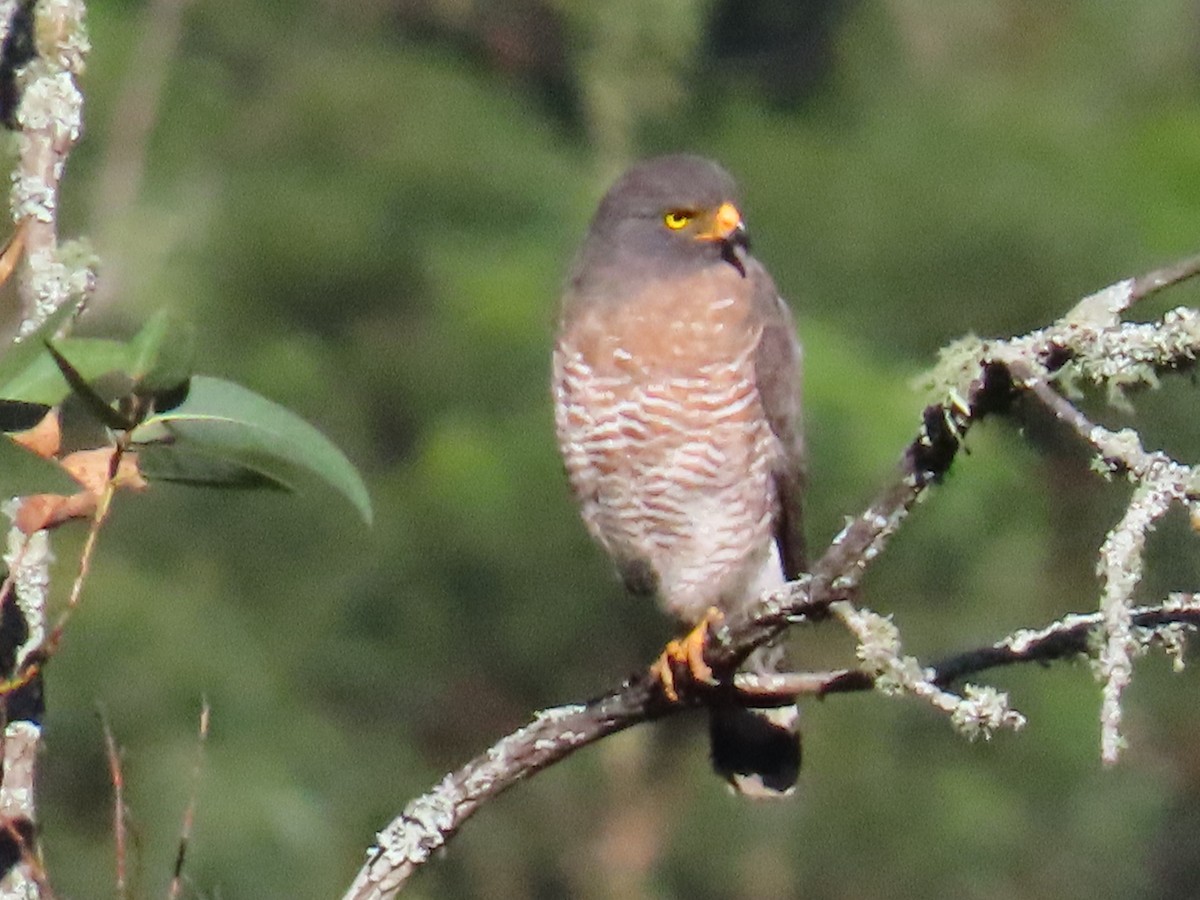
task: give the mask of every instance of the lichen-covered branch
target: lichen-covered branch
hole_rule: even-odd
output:
[[[1145,534],[1174,502],[1197,506],[1196,473],[1161,453],[1145,451],[1134,433],[1112,432],[1091,422],[1056,386],[1081,381],[1109,386],[1116,394],[1132,386],[1153,384],[1158,374],[1190,367],[1200,349],[1200,320],[1191,309],[1176,309],[1154,324],[1123,323],[1120,316],[1142,298],[1200,273],[1200,256],[1112,286],[1083,299],[1058,323],[1004,342],[965,338],[946,350],[929,383],[937,400],[925,409],[917,436],[904,451],[895,476],[863,513],[849,521],[805,576],[761,598],[754,607],[711,628],[703,659],[718,677],[718,686],[684,684],[677,703],[668,702],[649,670],[592,702],[547,710],[412,802],[377,837],[345,900],[380,900],[396,895],[412,874],[446,843],[483,803],[529,775],[610,734],[636,724],[714,702],[772,705],[804,695],[820,696],[870,689],[919,697],[943,713],[968,737],[988,737],[998,728],[1020,728],[1025,720],[995,687],[966,683],[958,694],[950,686],[992,667],[1090,655],[1103,683],[1104,760],[1114,760],[1120,743],[1120,699],[1134,656],[1158,642],[1180,661],[1183,636],[1200,625],[1200,605],[1195,594],[1179,594],[1157,607],[1136,607],[1132,596],[1141,576]],[[1127,510],[1102,547],[1098,569],[1103,589],[1096,613],[1066,616],[1043,629],[1021,631],[997,643],[927,666],[903,652],[899,630],[891,619],[857,606],[853,601],[864,574],[921,496],[947,472],[972,424],[987,415],[1008,413],[1020,396],[1032,397],[1094,448],[1103,474],[1124,473],[1135,485]],[[756,677],[735,673],[748,654],[798,623],[814,623],[831,618],[839,620],[856,638],[859,666],[840,671]]]
[[[1086,614],[1069,614],[1041,629],[1022,629],[988,647],[974,650],[937,662],[932,667],[937,685],[948,685],[983,671],[1016,664],[1043,663],[1075,659],[1095,659],[1096,637],[1105,628],[1105,615],[1101,612]],[[1183,669],[1184,637],[1200,628],[1200,594],[1176,593],[1161,604],[1130,609],[1131,630],[1139,656],[1152,646],[1159,645],[1173,658],[1177,672]],[[825,692],[830,693],[845,689],[840,686],[841,677],[832,679]]]
[[[18,0],[0,3],[0,43],[7,56],[0,63],[5,124],[17,130],[18,152],[10,193],[11,216],[19,238],[9,247],[13,258],[23,250],[24,264],[19,268],[18,291],[22,307],[17,339],[30,334],[66,303],[81,303],[94,285],[93,263],[76,247],[59,245],[57,229],[59,187],[70,151],[80,138],[82,126],[82,95],[76,83],[89,48],[84,22],[84,0]],[[0,896],[30,898],[51,896],[34,848],[34,780],[42,711],[41,678],[35,674],[3,697],[3,777],[0,781],[0,854],[6,861],[0,881]],[[14,645],[0,647],[5,679],[25,666],[30,648],[39,646],[45,634],[50,550],[46,532],[27,533],[12,525],[5,560],[10,570],[0,597],[4,626]]]
[[[713,695],[738,690],[731,675],[753,649],[777,637],[792,624],[826,619],[832,603],[845,602],[919,496],[949,469],[970,420],[970,408],[957,404],[927,408],[919,434],[905,452],[893,480],[861,515],[849,522],[806,576],[763,598],[750,613],[729,617],[711,631],[703,659],[725,683],[713,690],[696,684],[682,690],[679,704],[667,701],[649,670],[604,696],[584,704],[548,710],[439,783],[431,792],[415,800],[378,835],[365,863],[345,897],[349,900],[378,900],[395,895],[414,871],[453,835],[484,801],[581,747],[628,727],[713,701]],[[991,401],[989,381],[982,377],[973,395],[980,402]],[[773,699],[759,690],[764,705]]]
[[[30,334],[65,303],[82,299],[94,286],[93,262],[78,247],[59,247],[57,220],[59,188],[68,155],[82,134],[82,95],[76,82],[90,48],[84,23],[83,0],[42,0],[33,7],[33,34],[37,54],[15,73],[21,91],[16,113],[19,146],[17,166],[13,174],[10,202],[14,224],[24,222],[26,263],[18,288],[23,308],[19,336]],[[16,25],[10,17],[5,26]]]

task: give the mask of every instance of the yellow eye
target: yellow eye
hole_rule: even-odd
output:
[[[693,214],[684,210],[674,210],[667,213],[664,217],[664,223],[666,227],[672,230],[679,230],[687,226],[693,217]]]

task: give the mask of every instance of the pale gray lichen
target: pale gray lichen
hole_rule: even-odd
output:
[[[41,251],[29,254],[28,282],[31,294],[36,298],[34,312],[21,323],[18,337],[23,337],[33,332],[47,319],[66,304],[79,301],[89,296],[94,289],[96,275],[94,254],[88,255],[82,252],[83,244],[67,243],[57,252]],[[62,261],[63,255],[72,260],[72,264]]]
[[[558,728],[587,709],[578,703],[539,711],[530,723],[504,738],[485,752],[483,762],[471,765],[463,775],[448,774],[432,790],[409,803],[401,814],[376,835],[376,852],[388,861],[394,871],[406,865],[419,865],[444,844],[466,815],[501,784],[502,779],[521,769],[531,747],[538,755],[564,751],[588,738],[584,732]]]
[[[39,138],[48,138],[59,153],[80,139],[83,127],[82,113],[83,97],[70,72],[55,67],[45,60],[36,59],[25,70],[27,82],[17,114],[18,121],[24,133],[36,132]],[[59,160],[57,174],[61,175],[63,161]]]
[[[1084,298],[1063,317],[1061,324],[1068,327],[1075,326],[1100,329],[1117,324],[1121,315],[1133,301],[1134,279],[1125,279],[1102,289]]]
[[[41,174],[24,174],[14,170],[10,203],[14,220],[30,219],[49,224],[55,221],[57,198],[56,187]]]
[[[1143,576],[1145,541],[1148,533],[1174,502],[1183,500],[1191,477],[1191,471],[1160,453],[1144,453],[1132,461],[1131,471],[1140,479],[1123,517],[1106,538],[1100,549],[1097,570],[1103,582],[1100,611],[1103,618],[1103,641],[1097,660],[1099,674],[1103,681],[1101,717],[1101,757],[1106,764],[1115,763],[1124,744],[1120,731],[1122,717],[1121,696],[1132,678],[1132,659],[1144,649],[1145,641],[1135,634],[1132,623],[1134,590]]]
[[[1186,668],[1187,638],[1197,630],[1196,626],[1181,622],[1163,624],[1153,629],[1145,629],[1151,633],[1147,638],[1147,644],[1158,643],[1171,660],[1173,669],[1178,674]],[[1162,608],[1164,612],[1183,612],[1194,613],[1200,610],[1200,601],[1196,594],[1178,592],[1170,594]]]
[[[1182,673],[1186,667],[1187,638],[1194,632],[1195,628],[1184,623],[1171,623],[1151,628],[1135,628],[1135,636],[1146,651],[1157,644],[1170,659],[1174,673]]]
[[[1101,621],[1098,613],[1085,614],[1071,613],[1041,629],[1020,629],[995,646],[1009,649],[1015,653],[1024,655],[1029,653],[1037,646],[1058,635],[1081,627],[1092,629],[1089,633],[1089,638],[1096,633],[1095,627]],[[1099,643],[1093,648],[1098,651]]]
[[[981,361],[985,355],[985,343],[975,334],[968,334],[939,349],[937,362],[933,368],[915,377],[911,383],[913,389],[919,391],[932,402],[941,402],[947,398],[959,397],[967,392],[968,386],[978,376]]]
[[[940,687],[934,681],[936,673],[920,664],[916,657],[902,655],[899,631],[891,618],[857,608],[845,601],[832,604],[831,609],[856,637],[858,642],[857,654],[865,669],[873,675],[876,689],[886,695],[909,694],[925,701],[935,708],[948,714],[955,729],[973,740],[980,738],[989,739],[998,728],[1020,729],[1025,723],[1024,716],[1009,708],[1007,695],[992,688],[968,685],[961,696]]]
[[[25,621],[28,632],[26,639],[18,649],[16,656],[18,665],[23,664],[29,653],[43,643],[46,632],[46,610],[49,602],[50,568],[54,558],[47,530],[40,530],[28,536],[14,525],[9,528],[4,562],[8,567],[13,586],[13,595]],[[2,506],[3,513],[12,519],[18,508],[18,501],[11,500]]]
[[[90,290],[93,272],[91,266],[73,266],[57,254],[56,222],[59,186],[69,151],[82,135],[82,95],[74,80],[82,72],[89,44],[84,23],[83,0],[42,0],[35,6],[37,55],[17,72],[21,87],[21,99],[15,114],[20,125],[18,144],[19,161],[12,174],[10,209],[14,221],[26,224],[26,268],[19,288],[23,308],[19,336],[29,335],[69,299]]]
[[[1178,308],[1168,312],[1156,322],[1114,324],[1105,328],[1075,328],[1068,332],[1072,358],[1059,374],[1060,384],[1081,380],[1106,387],[1110,403],[1128,410],[1127,391],[1132,388],[1157,387],[1159,383],[1158,371],[1194,361],[1200,351],[1200,316],[1192,309]]]
[[[555,723],[584,714],[587,708],[581,704],[565,704],[565,705],[543,709],[536,712],[533,723],[528,728],[540,723]]]
[[[951,721],[956,730],[971,740],[989,740],[999,728],[1008,728],[1014,731],[1023,728],[1026,723],[1024,715],[1010,708],[1007,694],[993,687],[968,684],[964,686],[963,696],[951,712]]]
[[[0,794],[0,815],[7,816],[20,815],[33,818],[35,814],[35,798],[34,777],[41,727],[34,722],[23,720],[9,722],[4,728],[3,741],[3,788]],[[0,897],[12,896],[0,891]]]
[[[409,803],[398,817],[376,836],[376,847],[394,866],[404,863],[421,864],[432,853],[443,845],[455,822],[455,812],[458,801],[458,789],[453,779],[448,774],[433,790]]]
[[[901,648],[899,632],[890,616],[884,616],[865,609],[859,609],[846,602],[837,602],[831,607],[856,638],[858,642],[856,653],[867,672],[877,676],[886,674],[897,665]]]
[[[43,56],[52,59],[55,65],[75,75],[80,75],[84,72],[86,58],[91,48],[85,20],[85,5],[83,0],[41,0],[37,5],[38,50]]]
[[[1174,671],[1183,672],[1186,663],[1185,656],[1187,638],[1197,630],[1197,626],[1186,622],[1178,621],[1152,625],[1135,625],[1130,628],[1130,656],[1135,659],[1143,656],[1155,647],[1159,647],[1171,660]],[[1106,645],[1106,634],[1099,615],[1088,618],[1096,625],[1088,632],[1087,645],[1092,673],[1098,682],[1103,683],[1108,675],[1101,657]],[[1140,607],[1131,610],[1131,619],[1149,612],[1160,613],[1200,613],[1200,604],[1196,603],[1192,594],[1172,594],[1170,599],[1155,609]]]
[[[1117,473],[1119,469],[1114,460],[1107,458],[1101,454],[1098,454],[1089,460],[1088,465],[1090,471],[1107,481],[1111,481]]]
[[[1131,429],[1123,429],[1115,432],[1100,426],[1094,426],[1088,436],[1089,442],[1096,448],[1107,465],[1112,466],[1117,463],[1131,472],[1136,471],[1145,454],[1138,433]]]
[[[843,526],[831,541],[831,546],[840,546],[844,541],[848,535],[850,529],[856,520],[852,517],[844,516]]]

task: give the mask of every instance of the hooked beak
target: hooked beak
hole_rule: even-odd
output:
[[[707,229],[696,234],[697,239],[724,242],[739,246],[748,247],[748,235],[740,211],[733,203],[725,202],[715,212]]]
[[[722,259],[731,265],[744,277],[746,272],[744,263],[739,252],[749,249],[748,233],[740,212],[734,204],[725,201],[716,211],[712,218],[709,228],[697,234],[697,239],[720,243]]]

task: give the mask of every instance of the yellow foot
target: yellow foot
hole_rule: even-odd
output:
[[[663,693],[670,702],[677,702],[679,698],[676,686],[676,669],[687,672],[692,681],[713,686],[718,682],[703,657],[710,628],[723,622],[723,614],[714,607],[710,607],[701,621],[683,638],[670,641],[662,653],[650,668],[651,674],[658,679],[662,686]]]

